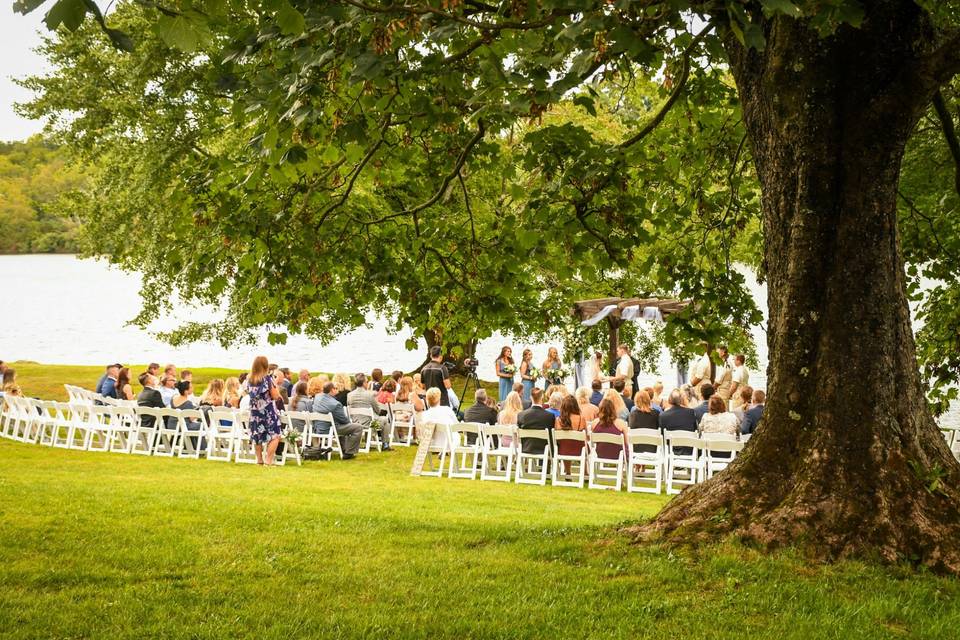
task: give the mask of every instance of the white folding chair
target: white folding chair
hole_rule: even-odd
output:
[[[572,486],[582,488],[585,482],[588,450],[585,431],[553,429],[553,452],[552,485],[557,486]],[[581,444],[578,455],[560,454],[560,446],[561,442],[573,442]]]
[[[58,415],[57,403],[52,401],[39,401],[36,405],[39,411],[37,443],[41,445],[49,446],[53,446],[56,439],[59,427],[57,419]]]
[[[589,488],[621,491],[625,462],[624,439],[622,434],[599,433],[591,432],[589,441],[590,451],[590,476],[588,484]],[[619,445],[619,453],[615,459],[598,456],[597,449],[598,444]]]
[[[110,440],[109,450],[113,452],[130,454],[133,444],[133,436],[136,431],[136,426],[137,416],[134,410],[130,408],[121,406],[111,406],[112,410],[110,413],[110,427],[108,436]]]
[[[89,408],[87,415],[87,423],[86,440],[84,446],[85,450],[92,451],[105,452],[109,450],[110,444],[110,434],[112,415],[112,407],[104,405],[94,405]]]
[[[130,436],[131,445],[130,453],[140,455],[152,455],[160,423],[164,418],[163,410],[149,407],[137,407],[133,409],[137,417],[133,430]]]
[[[389,446],[411,446],[414,437],[415,409],[413,403],[394,403],[389,405],[388,418],[390,422],[389,437]],[[403,435],[399,434],[402,429]]]
[[[51,446],[61,448],[69,448],[73,442],[74,438],[74,425],[72,417],[72,407],[69,403],[55,402],[47,403],[54,422],[54,431]]]
[[[700,435],[703,442],[703,456],[705,472],[705,479],[712,478],[714,474],[726,468],[743,448],[743,443],[737,440],[737,435],[722,433],[704,433]],[[726,453],[727,455],[716,455]]]
[[[309,412],[285,411],[281,413],[281,422],[284,426],[286,430],[295,431],[301,435],[301,443],[309,416]],[[276,464],[285,465],[288,459],[294,459],[298,465],[302,465],[302,459],[300,449],[300,445],[297,443],[291,444],[285,440],[283,441],[281,454],[276,457]]]
[[[328,449],[333,453],[337,453],[342,458],[343,455],[339,440],[333,415],[329,413],[324,413],[310,412],[303,438],[304,446],[314,446],[314,442],[320,449]],[[324,422],[330,425],[330,429],[327,433],[323,433],[315,431],[317,422]]]
[[[647,492],[661,494],[666,459],[662,433],[657,429],[630,429],[628,433],[628,443],[630,447],[627,474],[627,492]],[[654,448],[654,451],[643,450],[636,451],[637,446],[641,446],[645,449]]]
[[[448,471],[448,478],[476,479],[480,465],[482,448],[481,443],[481,425],[474,423],[459,423],[449,426],[450,442],[449,440],[450,456]],[[473,444],[469,443],[468,435],[474,435]]]
[[[666,489],[667,494],[675,494],[681,491],[673,485],[692,485],[700,481],[704,473],[704,460],[699,456],[704,442],[689,431],[667,431],[664,435],[667,456]],[[690,453],[678,453],[676,448],[690,448]]]
[[[512,472],[516,456],[515,439],[516,425],[482,425],[481,432],[481,456],[480,479],[485,480],[509,482],[513,479]]]
[[[372,447],[376,447],[377,450],[382,450],[382,445],[381,438],[373,424],[374,420],[381,424],[384,419],[379,416],[375,415],[372,409],[368,407],[347,407],[347,412],[349,417],[352,422],[362,425],[364,423],[357,420],[357,417],[364,416],[368,418],[361,434],[361,442],[359,451],[363,453],[369,453]]]
[[[179,412],[175,409],[165,408],[159,410],[161,416],[157,421],[155,425],[156,432],[154,441],[153,452],[153,456],[161,456],[172,457],[176,455],[180,446],[180,437]]]
[[[251,435],[249,426],[250,422],[250,411],[237,411],[235,415],[233,434],[234,443],[233,441],[234,462],[239,463],[255,464],[257,461],[256,453],[254,444],[251,439]]]
[[[526,429],[518,428],[517,433],[517,457],[515,482],[519,484],[525,484],[546,485],[548,476],[551,451],[549,441],[549,430],[543,429]],[[523,447],[524,440],[543,440],[543,449],[541,453],[523,453]],[[541,446],[538,441],[537,448]]]
[[[207,417],[208,435],[206,460],[230,462],[233,454],[235,410],[226,408],[214,408],[209,413]]]
[[[451,435],[449,426],[444,424],[435,424],[433,433],[430,442],[427,446],[427,456],[425,460],[424,467],[420,475],[427,476],[442,477],[444,474],[444,468],[447,463],[450,450]],[[436,465],[433,459],[436,454]]]
[[[180,409],[178,413],[178,441],[179,447],[177,453],[180,458],[199,459],[204,450],[207,443],[206,435],[209,431],[205,418],[204,412],[196,409]],[[196,425],[196,429],[189,429],[190,425]]]
[[[44,412],[41,401],[28,398],[21,398],[20,402],[21,408],[21,419],[20,426],[16,439],[28,443],[35,443],[39,441]]]
[[[744,443],[745,444],[751,439],[752,435],[753,434],[741,434],[740,437],[740,442]]]

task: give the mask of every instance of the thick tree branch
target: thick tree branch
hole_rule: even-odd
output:
[[[954,187],[958,195],[960,195],[960,141],[957,136],[952,117],[947,105],[941,92],[937,91],[934,95],[933,100],[934,107],[940,121],[944,137],[949,148],[955,165],[954,180]]]

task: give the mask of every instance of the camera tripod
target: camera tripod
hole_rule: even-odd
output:
[[[463,388],[459,398],[461,406],[463,405],[467,389],[471,380],[473,381],[474,392],[482,388],[475,368],[468,368],[468,370],[464,382]]]

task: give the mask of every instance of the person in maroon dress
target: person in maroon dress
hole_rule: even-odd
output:
[[[612,401],[605,399],[599,405],[598,423],[593,428],[592,432],[596,434],[601,433],[620,435],[622,439],[624,432],[617,424],[617,416],[616,409]],[[602,443],[598,443],[596,446],[597,457],[607,459],[616,460],[624,449],[624,444]]]

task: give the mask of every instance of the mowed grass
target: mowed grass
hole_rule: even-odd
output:
[[[667,500],[658,496],[409,476],[413,450],[279,468],[62,450],[0,440],[0,636],[7,638],[344,638],[718,638],[956,638],[960,623],[960,580],[848,561],[831,566],[811,565],[787,552],[767,557],[732,543],[694,552],[631,544],[618,526],[652,516]]]

